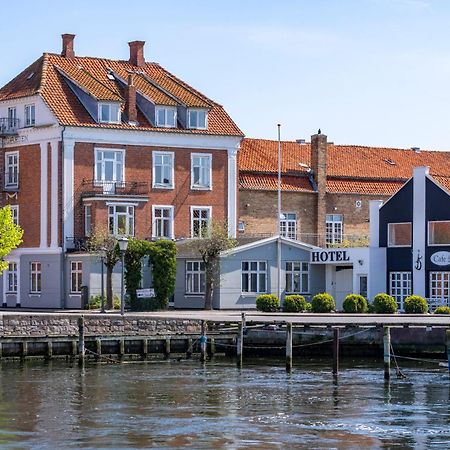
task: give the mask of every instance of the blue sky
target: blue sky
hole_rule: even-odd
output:
[[[23,0],[19,2],[2,2],[0,36],[3,54],[0,78],[1,86],[46,51],[59,53],[61,33],[76,33],[75,50],[77,54],[122,59],[128,58],[128,40],[146,40],[146,60],[156,61],[225,107],[248,137],[276,138],[276,123],[282,123],[282,139],[309,138],[319,127],[334,143],[349,144],[450,149],[450,0],[330,0],[287,1],[245,0],[207,1],[79,0],[75,1]]]

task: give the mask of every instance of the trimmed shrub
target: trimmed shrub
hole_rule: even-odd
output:
[[[312,308],[312,306],[310,302],[306,302],[305,307],[305,312],[311,312]]]
[[[426,314],[428,311],[428,303],[423,297],[415,295],[411,295],[405,299],[404,304],[405,313],[416,314]]]
[[[344,312],[349,313],[366,313],[368,310],[368,304],[366,299],[362,295],[356,294],[350,294],[345,297],[343,304],[343,308]]]
[[[312,312],[317,313],[328,313],[334,311],[336,307],[335,302],[333,298],[330,294],[326,293],[319,293],[314,296],[311,303],[311,308]]]
[[[450,314],[450,307],[446,306],[440,306],[435,309],[434,314]]]
[[[306,305],[307,303],[305,299],[302,295],[287,295],[284,300],[284,312],[301,312],[305,311],[307,306]]]
[[[166,309],[166,305],[164,301],[156,297],[150,298],[138,298],[130,297],[130,307],[131,311],[153,311]]]
[[[378,314],[393,314],[397,312],[398,307],[395,299],[391,296],[385,293],[381,293],[376,295],[373,302],[374,312]]]
[[[256,306],[257,310],[265,312],[275,312],[279,310],[280,304],[279,298],[276,295],[272,294],[261,294],[263,295],[259,295],[256,299]]]
[[[101,294],[97,294],[99,295],[91,296],[89,301],[85,308],[86,309],[90,310],[95,309],[100,309],[101,307]],[[113,298],[113,308],[116,309],[120,309],[120,299],[116,294]],[[105,307],[106,305],[106,293],[105,291],[104,303],[105,301]]]

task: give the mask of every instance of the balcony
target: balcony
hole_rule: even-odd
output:
[[[0,118],[0,137],[13,136],[18,134],[19,124],[19,119],[9,118]]]
[[[9,192],[14,192],[19,190],[19,172],[17,171],[14,171],[10,172],[5,172],[4,177],[1,184],[1,190]]]
[[[80,189],[82,197],[101,196],[135,196],[140,197],[147,196],[149,192],[149,185],[147,182],[133,181],[124,182],[120,181],[107,181],[83,180]]]

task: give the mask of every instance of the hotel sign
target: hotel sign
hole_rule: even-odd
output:
[[[450,264],[450,252],[446,251],[439,251],[431,255],[430,259],[433,264],[440,266],[449,266]]]
[[[319,251],[315,251],[311,252],[311,263],[319,263],[342,262],[349,262],[350,258],[346,250],[323,250]]]

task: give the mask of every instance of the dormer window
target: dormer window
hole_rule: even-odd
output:
[[[188,112],[188,128],[193,129],[206,129],[207,127],[207,111],[203,109],[189,109]]]
[[[121,119],[121,115],[120,106],[118,103],[99,103],[99,108],[98,115],[100,123],[120,123]]]
[[[160,106],[156,106],[156,127],[166,127],[171,128],[176,126],[177,116],[177,112],[176,108],[172,107]]]
[[[35,105],[33,104],[28,104],[30,105],[25,105],[24,113],[25,117],[25,125],[26,127],[30,127],[35,125]]]

